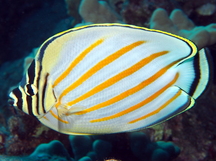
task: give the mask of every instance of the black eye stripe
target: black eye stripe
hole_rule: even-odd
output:
[[[26,94],[30,96],[32,96],[37,94],[37,89],[34,85],[30,84],[26,84],[28,85],[25,85],[24,89]]]
[[[27,92],[30,96],[34,95],[34,92],[30,84],[28,84],[27,86],[26,84]]]

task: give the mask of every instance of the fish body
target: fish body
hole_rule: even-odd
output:
[[[154,125],[164,121],[192,107],[197,99],[207,86],[209,78],[209,67],[207,58],[204,50],[197,52],[196,46],[190,41],[186,39],[166,32],[129,25],[115,24],[95,24],[71,29],[53,36],[43,43],[25,75],[17,88],[12,91],[9,96],[13,101],[13,105],[28,114],[36,116],[43,124],[59,132],[69,134],[103,134],[134,131]]]

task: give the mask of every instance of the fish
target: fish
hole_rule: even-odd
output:
[[[74,135],[109,134],[136,131],[156,125],[169,119],[189,109],[195,105],[196,100],[205,90],[208,84],[210,75],[209,62],[207,55],[204,49],[198,51],[196,45],[191,41],[185,38],[163,31],[130,25],[129,24],[94,24],[70,29],[57,34],[51,37],[44,42],[39,49],[35,57],[18,86],[9,93],[9,98],[11,105],[27,114],[35,117],[43,124],[52,129],[61,133]]]

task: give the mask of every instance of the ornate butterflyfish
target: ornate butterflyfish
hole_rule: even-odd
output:
[[[103,134],[125,132],[138,130],[155,125],[183,112],[190,108],[195,104],[195,100],[204,92],[209,80],[209,65],[205,50],[197,51],[196,45],[189,40],[173,34],[157,30],[130,25],[116,24],[94,24],[70,29],[55,35],[44,42],[39,49],[35,57],[19,85],[9,95],[13,105],[28,114],[37,117],[41,123],[57,131],[67,134]]]

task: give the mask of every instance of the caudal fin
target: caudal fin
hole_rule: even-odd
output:
[[[194,60],[194,67],[195,69],[196,77],[191,87],[189,92],[192,96],[192,97],[196,99],[197,98],[201,95],[206,88],[208,84],[210,77],[210,68],[207,53],[205,49],[201,49],[197,55]]]
[[[201,49],[196,55],[196,56],[181,63],[178,68],[179,68],[180,76],[182,73],[182,78],[181,76],[177,84],[180,88],[181,88],[191,96],[195,99],[197,99],[203,92],[206,88],[208,84],[210,75],[210,71],[208,59],[206,50],[205,49]]]

